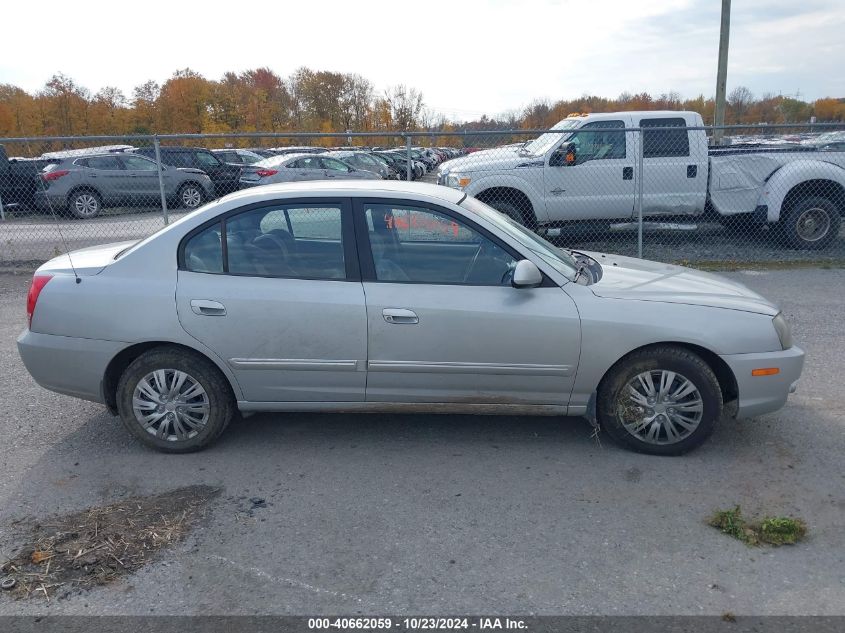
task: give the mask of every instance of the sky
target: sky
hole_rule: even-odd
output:
[[[12,83],[34,93],[56,72],[64,73],[94,92],[106,85],[117,86],[129,97],[134,86],[150,79],[163,83],[175,70],[188,67],[214,80],[226,72],[267,66],[284,77],[301,67],[362,74],[380,90],[400,82],[420,89],[429,108],[457,121],[519,109],[536,99],[575,98],[587,93],[614,98],[624,91],[658,94],[675,90],[684,97],[714,95],[721,0],[311,0],[247,2],[146,1],[138,3],[79,0],[41,6],[45,15],[33,18],[33,5],[15,1],[3,7],[3,48],[8,54],[0,55],[0,83]],[[784,94],[807,100],[828,96],[845,97],[845,0],[733,0],[727,91],[744,84],[757,96],[767,93]]]

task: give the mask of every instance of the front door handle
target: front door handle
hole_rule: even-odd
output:
[[[210,316],[226,316],[226,311],[225,306],[219,302],[211,300],[191,300],[190,303],[192,311],[197,315]]]
[[[386,322],[392,324],[415,324],[419,323],[419,318],[413,311],[405,309],[388,308],[383,310],[383,317]]]
[[[623,171],[622,174],[623,180],[632,180],[633,178],[633,167],[629,166],[625,167],[623,167]]]

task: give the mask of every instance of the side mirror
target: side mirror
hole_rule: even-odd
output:
[[[517,263],[513,273],[512,284],[513,288],[533,288],[538,286],[542,283],[543,279],[542,273],[533,262],[523,259]]]
[[[571,143],[565,143],[552,154],[549,161],[550,166],[574,166],[577,162],[577,155],[576,146]]]

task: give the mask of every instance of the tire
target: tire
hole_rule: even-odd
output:
[[[498,211],[506,215],[521,225],[526,226],[526,221],[524,215],[517,205],[502,199],[495,199],[487,202],[487,204]],[[533,229],[535,227],[528,227]]]
[[[68,198],[67,213],[78,219],[89,219],[98,216],[102,210],[102,198],[96,191],[88,189],[83,189],[72,192]]]
[[[784,242],[792,248],[817,250],[829,246],[834,239],[838,238],[841,222],[841,216],[840,211],[835,204],[826,198],[818,196],[810,196],[800,200],[789,209],[779,224],[780,234]]]
[[[201,207],[205,200],[205,193],[200,185],[190,182],[182,185],[179,190],[178,195],[179,206],[188,209],[195,209]]]
[[[615,365],[602,380],[597,393],[597,415],[600,426],[619,444],[634,451],[655,455],[681,455],[699,446],[711,435],[722,414],[723,399],[717,378],[705,361],[694,353],[683,348],[671,346],[656,346],[631,353]],[[650,375],[655,397],[649,400],[641,396],[648,393],[647,382],[641,382],[639,376]],[[628,397],[630,384],[636,384],[641,398]],[[675,376],[664,391],[661,387],[662,376]],[[668,401],[660,397],[661,392],[681,395]],[[694,391],[686,394],[687,382],[693,386]],[[676,434],[675,438],[669,432],[670,427]]]
[[[129,365],[118,381],[116,399],[119,414],[127,430],[144,444],[161,452],[172,453],[184,453],[198,451],[213,443],[222,433],[235,415],[236,407],[230,384],[218,368],[200,354],[176,347],[158,347],[144,353]],[[177,372],[187,375],[176,397],[168,397],[168,388],[173,387]],[[149,415],[157,416],[148,427],[140,419],[144,411],[150,411]],[[154,372],[163,372],[161,381],[157,384]],[[137,414],[133,405],[136,401],[140,403]],[[169,401],[154,397],[163,394]],[[203,391],[197,392],[196,385]]]

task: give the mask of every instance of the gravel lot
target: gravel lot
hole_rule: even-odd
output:
[[[628,453],[606,442],[597,445],[585,420],[506,417],[359,415],[260,415],[235,425],[207,452],[184,456],[163,456],[140,447],[101,407],[53,394],[36,386],[21,365],[13,342],[23,326],[27,276],[0,275],[0,369],[5,387],[0,392],[0,559],[11,555],[16,542],[11,520],[73,510],[194,484],[222,487],[208,520],[161,558],[118,582],[64,599],[17,601],[0,594],[0,614],[42,613],[105,614],[365,613],[710,614],[845,614],[845,492],[843,407],[845,270],[804,269],[730,274],[781,303],[809,357],[801,385],[781,412],[743,423],[724,422],[704,448],[683,458],[658,458]],[[799,545],[777,549],[749,548],[704,524],[713,509],[737,505],[748,515],[789,514],[803,517],[809,525],[809,538]],[[249,516],[250,496],[267,500]]]

